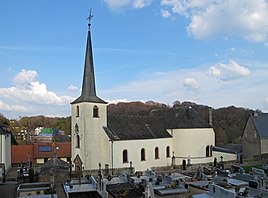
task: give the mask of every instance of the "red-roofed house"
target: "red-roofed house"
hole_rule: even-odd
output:
[[[34,148],[34,156],[36,163],[40,164],[45,162],[51,158],[52,158],[55,153],[61,160],[68,162],[66,161],[70,161],[71,155],[71,143],[69,142],[59,142],[53,143],[55,142],[50,143],[48,142],[45,142],[41,143],[35,143],[33,144]]]
[[[43,163],[50,159],[56,154],[58,158],[59,158],[64,161],[69,162],[70,162],[71,154],[71,143],[69,142],[43,142],[39,143],[34,143],[30,145],[13,145],[12,148],[12,164],[27,163],[28,163],[30,158],[32,163],[42,164]]]

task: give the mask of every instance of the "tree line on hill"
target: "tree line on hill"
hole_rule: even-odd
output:
[[[239,144],[241,141],[241,136],[247,120],[249,113],[253,113],[253,110],[245,108],[230,106],[216,109],[212,109],[213,119],[213,126],[215,133],[217,146],[223,146],[227,144],[232,143]],[[21,130],[34,131],[35,128],[40,127],[44,127],[57,128],[60,130],[64,131],[66,135],[71,134],[71,117],[46,117],[42,115],[36,116],[27,117],[23,117],[17,120],[10,120],[6,118],[0,113],[0,125],[7,126],[9,130],[13,133],[13,135],[21,131]],[[207,109],[210,107],[203,105],[198,104],[191,102],[183,102],[175,101],[172,107],[165,104],[160,103],[152,101],[149,101],[144,103],[140,102],[135,102],[111,104],[108,105],[108,113],[111,114],[149,116],[152,111],[156,109],[166,109],[184,107],[189,107],[193,108],[197,110]],[[260,110],[257,111],[261,112]]]

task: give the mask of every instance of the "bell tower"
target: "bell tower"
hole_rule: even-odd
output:
[[[96,93],[92,48],[91,37],[91,19],[93,16],[90,11],[89,19],[87,41],[85,59],[84,70],[81,95],[77,99],[71,103],[71,129],[72,135],[71,139],[72,149],[72,156],[73,170],[91,170],[98,169],[99,163],[104,164],[109,164],[109,139],[104,131],[103,127],[107,126],[107,103],[103,100],[98,97]]]

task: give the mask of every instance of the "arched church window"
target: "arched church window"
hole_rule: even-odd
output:
[[[170,156],[170,147],[168,145],[166,148],[166,157],[169,158]]]
[[[77,133],[76,138],[76,148],[80,148],[80,137]]]
[[[76,109],[76,117],[79,117],[79,112],[80,114],[79,110],[79,106],[77,104]]]
[[[209,149],[210,151],[210,146],[208,144],[206,147],[206,157],[209,157],[210,152]]]
[[[99,116],[99,110],[97,106],[94,106],[93,111],[93,116],[94,118],[98,118]]]
[[[145,161],[146,160],[145,157],[145,149],[143,147],[141,150],[141,161]]]
[[[123,163],[128,163],[128,154],[127,150],[123,150]]]
[[[155,149],[155,159],[159,159],[159,148],[157,146]]]

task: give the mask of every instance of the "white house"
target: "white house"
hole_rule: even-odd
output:
[[[6,128],[7,127],[0,126],[0,165],[2,162],[5,166],[5,170],[8,171],[11,167],[11,135]]]
[[[155,110],[148,116],[114,115],[107,113],[107,103],[96,95],[96,91],[95,82],[91,39],[90,24],[89,24],[84,71],[81,96],[71,103],[72,137],[72,162],[74,163],[73,170],[97,170],[100,163],[103,167],[106,165],[113,169],[121,168],[134,167],[136,171],[141,171],[155,167],[161,167],[173,165],[181,165],[184,160],[188,163],[202,163],[213,162],[214,158],[213,153],[213,148],[215,145],[215,134],[211,125],[212,121],[212,116],[209,107],[202,112],[189,106],[182,109]],[[233,159],[237,159],[234,154]]]

